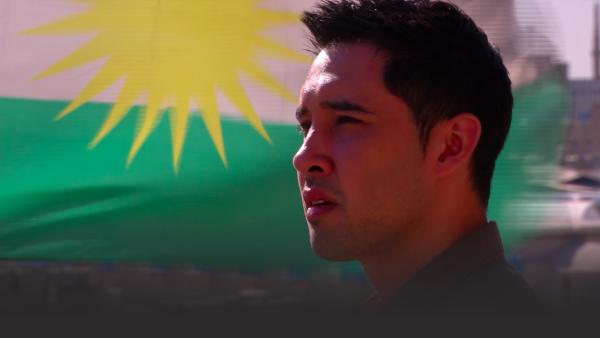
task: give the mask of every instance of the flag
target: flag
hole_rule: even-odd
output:
[[[299,13],[316,3],[311,0],[296,1],[130,0],[28,1],[0,0],[0,172],[0,259],[20,260],[143,262],[161,264],[189,264],[218,269],[310,271],[335,267],[354,274],[358,269],[354,263],[342,265],[321,261],[311,252],[291,158],[302,142],[294,122],[295,98],[310,63],[305,33],[298,20]],[[497,167],[490,212],[500,224],[504,238],[515,244],[522,238],[521,220],[514,220],[510,202],[520,201],[530,192],[529,155],[543,151],[550,135],[561,127],[555,123],[564,112],[565,90],[563,78],[541,71],[517,84],[513,129]],[[512,15],[512,2],[507,1],[497,15]],[[511,64],[520,57],[512,48],[507,63]],[[545,159],[551,169],[554,159],[550,153]],[[511,35],[502,42],[513,47]],[[512,26],[513,20],[495,20]]]

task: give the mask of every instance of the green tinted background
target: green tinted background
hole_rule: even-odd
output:
[[[229,166],[224,168],[199,118],[192,119],[178,176],[174,174],[171,162],[170,130],[164,118],[145,144],[130,168],[125,163],[135,130],[138,107],[96,148],[90,151],[87,146],[104,119],[110,105],[90,103],[60,122],[54,122],[53,117],[68,103],[2,98],[0,104],[0,259],[23,260],[134,262],[156,264],[191,264],[211,269],[262,271],[283,269],[304,272],[334,266],[350,274],[360,271],[356,264],[327,263],[317,258],[310,249],[291,160],[302,140],[294,126],[269,124],[266,127],[274,143],[268,144],[245,122],[229,119],[222,121]],[[535,231],[528,225],[544,220],[546,215],[535,210],[530,213],[515,211],[513,206],[553,193],[542,187],[555,171],[563,135],[567,93],[563,79],[550,74],[516,91],[513,125],[504,151],[497,164],[490,207],[490,218],[498,221],[507,249],[512,250]]]

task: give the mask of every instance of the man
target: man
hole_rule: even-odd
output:
[[[302,20],[311,33],[316,56],[301,91],[297,118],[305,139],[293,160],[297,172],[312,249],[323,258],[333,260],[359,260],[377,293],[373,300],[387,309],[524,309],[538,302],[524,280],[506,263],[496,225],[486,219],[486,211],[494,165],[509,130],[513,100],[507,71],[498,52],[490,45],[486,36],[469,17],[452,4],[439,1],[415,0],[336,0],[323,2],[313,10],[303,14]]]

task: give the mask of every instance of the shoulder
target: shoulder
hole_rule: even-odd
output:
[[[502,256],[489,263],[474,270],[463,279],[450,288],[445,298],[441,301],[448,305],[452,304],[460,308],[475,308],[479,310],[495,310],[517,312],[539,312],[544,311],[544,304],[538,297],[521,275],[510,266]]]
[[[431,262],[404,285],[395,297],[388,303],[392,308],[409,309],[421,308],[426,310],[443,311],[449,310],[486,311],[535,312],[543,311],[544,305],[520,274],[509,265],[505,258],[500,237],[495,223],[491,222],[474,230],[455,243]]]

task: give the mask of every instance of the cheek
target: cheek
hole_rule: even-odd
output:
[[[358,203],[365,207],[373,207],[390,203],[394,200],[400,198],[408,192],[407,190],[413,190],[416,183],[421,181],[422,159],[418,145],[411,144],[394,136],[386,138],[355,139],[350,142],[343,142],[335,149],[334,154],[337,166],[336,170],[339,177],[341,187],[349,202]]]
[[[388,155],[378,144],[370,142],[361,142],[361,140],[353,140],[350,142],[344,142],[334,149],[334,160],[336,164],[336,171],[339,176],[341,188],[351,194],[368,194],[376,185],[384,183],[385,177],[381,175],[389,171],[389,166],[394,164],[388,159]]]

